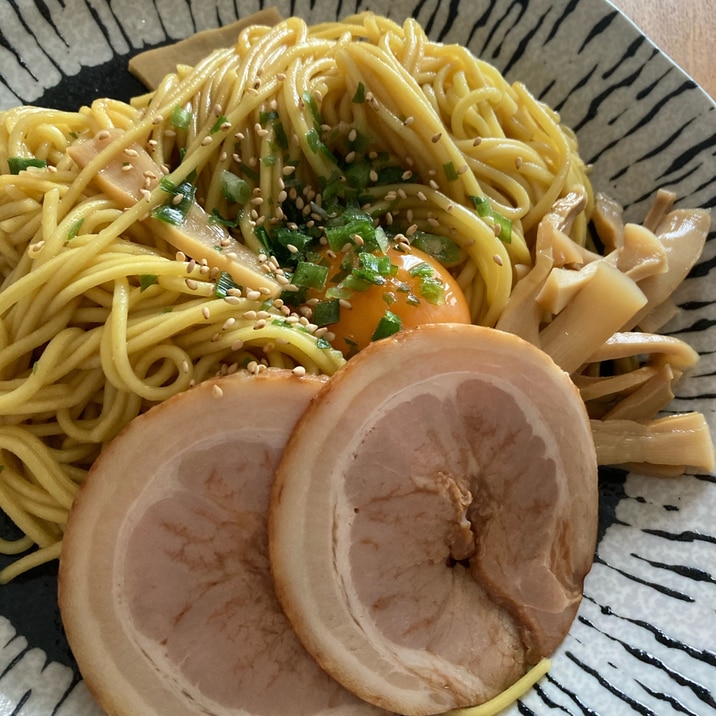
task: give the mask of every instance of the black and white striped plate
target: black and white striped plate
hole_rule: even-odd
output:
[[[559,111],[564,121],[578,132],[584,158],[594,165],[594,185],[622,201],[629,220],[641,220],[657,187],[675,190],[679,207],[716,205],[716,105],[605,0],[386,0],[382,2],[293,0],[276,2],[283,15],[297,14],[312,22],[333,18],[370,8],[399,20],[415,14],[433,39],[464,44]],[[555,657],[550,674],[509,712],[513,714],[601,714],[716,715],[716,477],[702,476],[669,481],[605,471],[601,478],[601,531],[595,564],[585,586],[585,598],[573,629]],[[257,11],[265,3],[219,0],[0,0],[0,110],[24,102],[71,109],[104,94],[124,98],[142,90],[125,71],[130,54]],[[54,570],[48,568],[0,589],[0,714],[83,716],[99,713],[80,680],[62,632],[56,607]],[[715,241],[708,241],[704,255],[677,295],[683,310],[668,331],[688,341],[703,355],[698,367],[681,386],[673,410],[702,410],[715,434],[716,304]]]

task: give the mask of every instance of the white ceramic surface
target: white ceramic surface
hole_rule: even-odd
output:
[[[536,96],[559,110],[564,121],[577,131],[583,156],[594,165],[594,186],[619,198],[630,220],[641,220],[657,188],[665,187],[677,192],[677,206],[713,207],[716,202],[716,105],[605,0],[429,0],[370,2],[276,2],[284,15],[297,14],[310,21],[339,17],[363,9],[373,9],[397,20],[415,14],[434,40],[463,43],[514,79],[523,80]],[[605,470],[602,476],[601,537],[580,612],[549,673],[524,699],[509,710],[510,714],[644,714],[705,716],[716,713],[716,477],[691,475],[671,482]],[[253,12],[264,3],[221,0],[190,2],[183,0],[0,0],[0,110],[23,102],[69,108],[103,94],[125,98],[140,89],[126,71],[127,58],[135,52]],[[54,596],[55,574],[47,568],[0,589],[0,715],[81,716],[100,713],[83,687],[62,634]],[[716,243],[708,241],[703,257],[677,295],[683,310],[667,330],[689,341],[703,356],[698,368],[680,386],[673,410],[702,410],[715,434],[716,286],[712,276]]]

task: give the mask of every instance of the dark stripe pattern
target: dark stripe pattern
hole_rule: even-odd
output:
[[[464,44],[560,112],[563,121],[577,131],[584,159],[593,164],[594,187],[618,197],[631,221],[642,219],[657,188],[673,189],[679,206],[716,206],[716,105],[605,0],[391,0],[386,2],[291,0],[272,2],[157,0],[0,0],[0,109],[26,102],[70,109],[104,94],[125,98],[141,90],[124,69],[131,54],[240,17],[275,3],[284,15],[297,14],[310,21],[334,19],[368,8],[400,20],[409,15],[417,17],[433,39]],[[585,586],[585,599],[570,634],[555,657],[551,671],[509,714],[708,716],[716,711],[716,480],[710,476],[690,476],[672,482],[605,470],[601,478],[601,529],[595,564]],[[0,590],[0,664],[0,714],[81,716],[99,713],[79,678],[61,632],[52,591],[42,592],[41,603],[29,606],[41,580],[55,580],[45,573]],[[702,410],[714,428],[716,285],[711,272],[716,262],[716,241],[711,233],[704,255],[676,296],[683,312],[669,325],[669,332],[691,343],[703,355],[700,365],[679,387],[673,410]]]

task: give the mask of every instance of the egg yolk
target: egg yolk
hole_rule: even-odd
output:
[[[365,347],[371,342],[380,321],[389,311],[400,319],[401,329],[429,323],[471,323],[469,308],[466,300],[454,277],[440,264],[429,255],[413,247],[409,253],[391,248],[386,252],[392,266],[390,274],[379,277],[380,285],[371,285],[364,290],[353,290],[347,300],[350,306],[342,301],[339,320],[327,326],[336,337],[332,344],[348,357]],[[322,262],[329,265],[327,285],[321,293],[313,295],[323,300],[326,290],[337,284],[330,279],[346,272],[344,267],[345,255],[326,252]],[[349,254],[357,265],[357,256]]]

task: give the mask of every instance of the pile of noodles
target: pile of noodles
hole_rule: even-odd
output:
[[[431,42],[414,20],[400,25],[368,13],[343,21],[310,27],[295,17],[272,27],[253,26],[243,31],[234,47],[216,51],[195,67],[180,67],[151,93],[130,103],[104,98],[74,113],[19,106],[0,115],[0,352],[0,506],[25,536],[0,546],[5,554],[26,554],[0,572],[0,582],[59,555],[63,529],[73,497],[100,449],[140,412],[208,377],[241,369],[257,371],[273,366],[331,375],[345,360],[311,321],[307,307],[289,307],[281,297],[246,286],[220,293],[218,268],[180,253],[154,230],[150,212],[167,200],[157,178],[148,177],[142,200],[129,207],[98,191],[92,180],[98,168],[113,162],[131,163],[134,145],[144,148],[174,187],[189,179],[196,188],[196,200],[208,214],[232,224],[226,231],[257,253],[263,250],[255,228],[270,230],[285,221],[287,203],[320,217],[322,192],[357,162],[399,169],[400,180],[385,184],[370,179],[362,192],[373,216],[393,233],[419,230],[448,237],[461,248],[461,261],[451,268],[468,301],[474,323],[496,325],[517,279],[532,267],[538,223],[558,199],[576,191],[587,198],[570,227],[570,239],[584,246],[593,199],[574,138],[554,112],[464,48]],[[97,160],[81,171],[69,153],[71,147],[115,129],[121,130]],[[224,170],[241,177],[251,186],[251,199],[243,208],[229,202],[221,189]],[[12,158],[36,159],[38,166],[10,173]],[[490,213],[475,212],[475,198],[489,200]],[[506,222],[512,229],[508,240],[499,230]],[[187,122],[171,121],[178,107]]]

